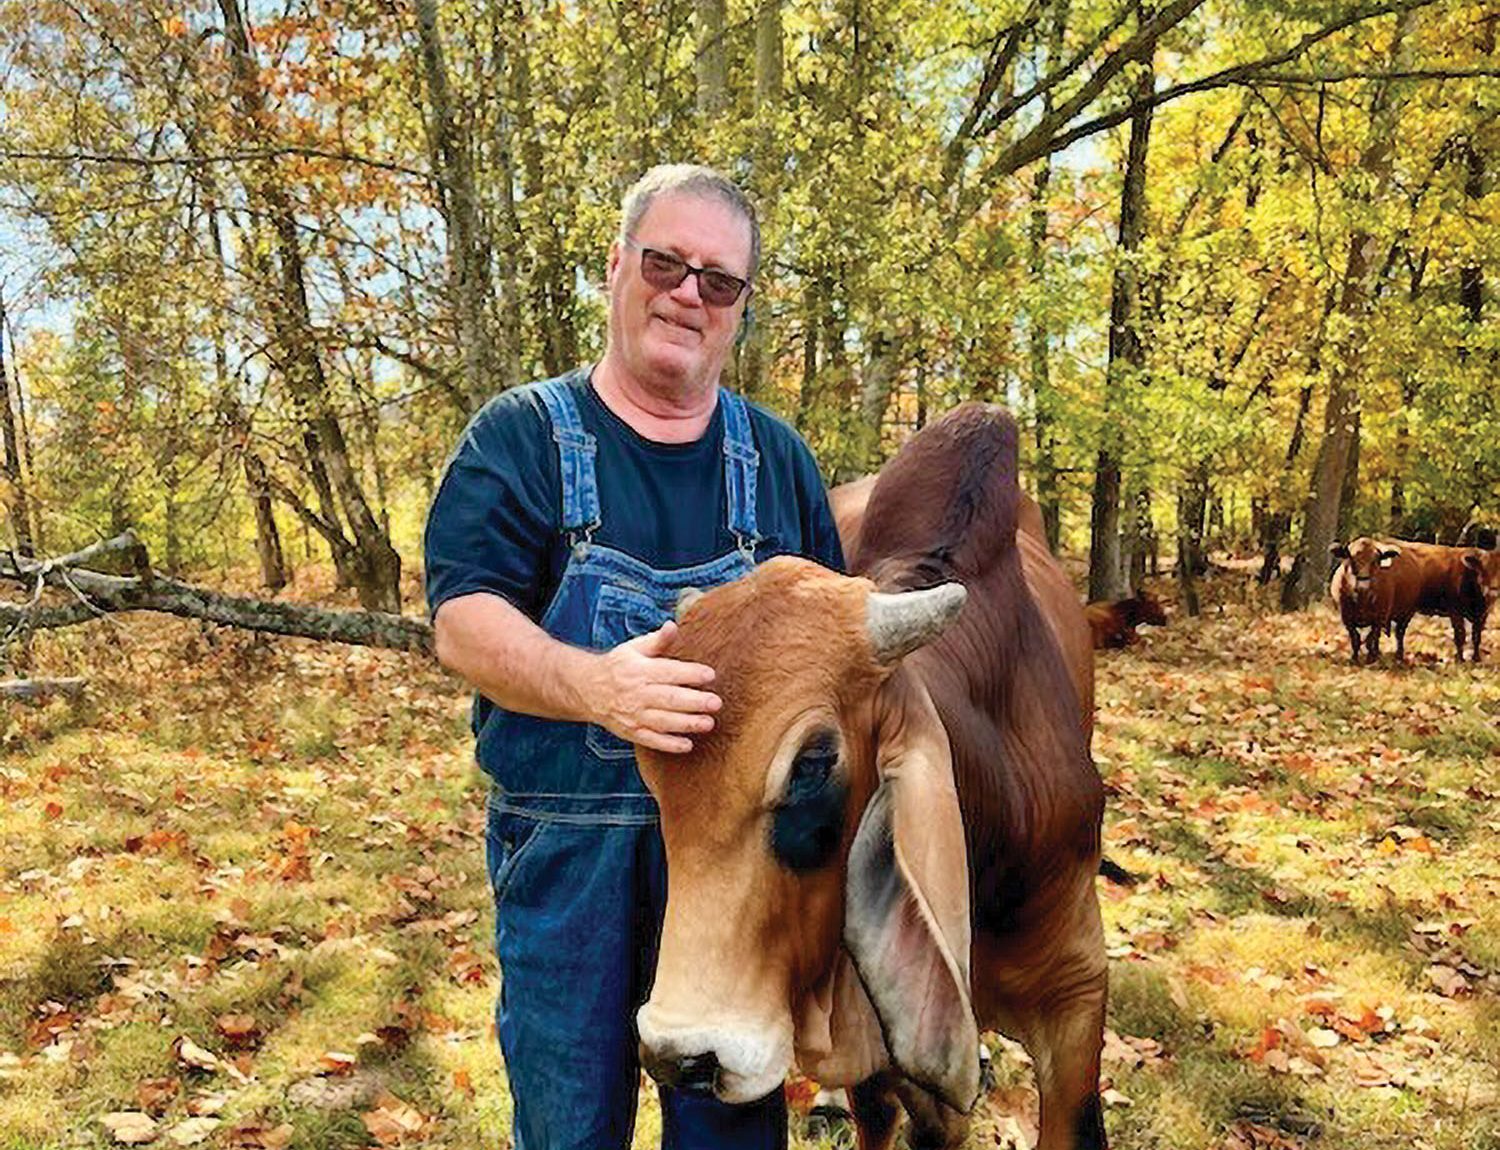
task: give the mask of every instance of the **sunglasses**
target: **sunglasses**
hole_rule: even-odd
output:
[[[719,308],[731,307],[750,286],[747,281],[720,270],[695,267],[669,253],[642,246],[628,236],[624,241],[626,245],[641,251],[641,274],[646,283],[657,290],[668,291],[675,289],[691,274],[697,278],[698,288],[701,299],[708,306]]]

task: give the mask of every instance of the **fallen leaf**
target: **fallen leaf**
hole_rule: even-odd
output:
[[[1467,995],[1472,988],[1467,978],[1453,967],[1443,964],[1433,964],[1426,969],[1429,979],[1438,992],[1446,997],[1454,998]]]
[[[157,1123],[147,1114],[136,1111],[107,1113],[99,1119],[116,1143],[131,1145],[145,1144],[154,1141],[158,1134]]]
[[[190,1068],[211,1072],[219,1070],[222,1064],[216,1055],[195,1043],[192,1039],[185,1035],[181,1035],[174,1041],[173,1051],[179,1062]]]
[[[396,1145],[419,1134],[426,1122],[424,1116],[416,1109],[389,1092],[383,1092],[376,1098],[376,1108],[360,1116],[371,1137],[383,1146]]]
[[[167,1132],[167,1137],[178,1146],[193,1146],[206,1140],[221,1123],[219,1119],[211,1117],[190,1117],[170,1128]]]
[[[142,1109],[158,1115],[168,1107],[179,1093],[181,1085],[177,1078],[155,1078],[141,1081],[137,1086],[137,1100]]]
[[[322,1074],[333,1076],[344,1076],[352,1073],[357,1063],[357,1059],[355,1055],[339,1051],[328,1051],[323,1054],[319,1060]]]

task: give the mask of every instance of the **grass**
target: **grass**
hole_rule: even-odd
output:
[[[420,1116],[422,1145],[458,1148],[503,1146],[510,1108],[490,1022],[497,982],[483,854],[483,782],[472,767],[462,689],[411,657],[265,639],[141,617],[36,640],[36,673],[87,674],[90,701],[4,711],[0,754],[0,1150],[110,1146],[104,1114],[141,1108],[142,1083],[166,1078],[172,1093],[156,1104],[162,1135],[200,1109],[221,1121],[202,1145],[368,1146],[367,1116],[398,1099]],[[1100,885],[1112,965],[1107,1125],[1120,1150],[1262,1147],[1500,1149],[1500,665],[1453,666],[1439,629],[1413,628],[1411,668],[1350,668],[1331,613],[1281,618],[1238,605],[1149,635],[1134,650],[1101,655],[1096,759],[1112,793],[1105,834],[1108,854],[1143,879],[1131,890]],[[1029,1069],[997,1040],[997,1087],[981,1102],[971,1146],[1015,1145],[1035,1116]],[[637,1146],[655,1146],[661,1119],[650,1091],[643,1091]],[[182,1035],[217,1056],[212,1069],[186,1069],[173,1049]],[[797,1148],[851,1146],[847,1129],[811,1139],[797,1118]]]

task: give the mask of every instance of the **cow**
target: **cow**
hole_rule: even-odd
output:
[[[915,435],[873,482],[847,577],[794,557],[773,558],[739,581],[683,600],[670,655],[713,665],[723,705],[714,727],[684,756],[638,750],[640,773],[658,803],[668,871],[668,896],[653,987],[637,1018],[643,1066],[659,1081],[741,1103],[778,1088],[793,1063],[825,1086],[847,1086],[862,1149],[889,1150],[904,1107],[912,1123],[910,1146],[957,1147],[980,1089],[979,1029],[996,1028],[1017,1037],[1032,1054],[1040,1095],[1040,1150],[1096,1150],[1106,1145],[1098,1083],[1108,973],[1094,876],[1099,866],[1103,795],[1076,686],[1093,672],[1070,664],[1070,651],[1091,652],[1081,608],[1060,568],[1029,553],[1018,534],[1017,427],[1003,408],[967,403]]]
[[[1367,661],[1373,663],[1378,659],[1380,634],[1390,630],[1398,610],[1397,595],[1401,590],[1402,607],[1407,608],[1398,636],[1398,661],[1404,661],[1404,634],[1415,600],[1412,590],[1415,585],[1416,574],[1406,562],[1399,573],[1393,569],[1402,552],[1398,545],[1360,536],[1346,544],[1336,543],[1330,546],[1330,555],[1337,563],[1330,582],[1330,594],[1337,606],[1351,644],[1351,662],[1359,665],[1361,646],[1367,649]],[[1368,627],[1368,634],[1362,642],[1360,630]]]
[[[1060,644],[1080,702],[1086,733],[1091,740],[1094,718],[1093,642],[1088,629],[1070,625],[1075,620],[1074,593],[1066,579],[1057,577],[1058,569],[1046,542],[1045,527],[1040,507],[1028,494],[1017,490],[1017,547],[1020,552],[1023,574]],[[878,475],[870,475],[832,488],[828,493],[845,556],[852,559],[858,552],[866,509]]]
[[[1084,610],[1092,634],[1092,644],[1095,649],[1119,649],[1130,645],[1139,640],[1134,628],[1143,625],[1166,626],[1167,618],[1160,601],[1148,591],[1142,590],[1131,597],[1105,602],[1087,603]]]
[[[1404,636],[1412,618],[1418,614],[1448,617],[1452,625],[1456,661],[1463,662],[1466,630],[1471,634],[1472,662],[1480,661],[1482,632],[1491,607],[1500,594],[1500,550],[1486,551],[1399,540],[1377,540],[1364,537],[1329,548],[1332,556],[1340,561],[1329,586],[1351,640],[1353,662],[1359,663],[1359,628],[1369,627],[1365,645],[1369,662],[1378,659],[1380,631],[1395,632],[1398,662],[1405,663]]]

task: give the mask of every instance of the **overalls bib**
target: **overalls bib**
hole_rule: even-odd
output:
[[[654,803],[638,774],[631,745],[598,726],[534,718],[496,709],[479,729],[480,757],[494,778],[488,813],[487,855],[496,908],[496,946],[503,977],[496,1022],[514,1100],[516,1150],[627,1150],[632,1137],[639,1077],[634,1014],[650,992],[666,895],[665,862]],[[535,385],[547,410],[562,469],[562,530],[572,550],[540,625],[552,638],[601,651],[655,629],[672,616],[679,591],[731,582],[755,567],[757,455],[743,399],[721,390],[727,525],[736,547],[708,562],[662,571],[631,555],[592,540],[601,524],[594,437],[585,431],[567,383],[577,375]],[[787,1145],[785,1104],[779,1090],[757,1103],[736,1108],[702,1096],[663,1088],[663,1146],[675,1150],[772,1150]]]

